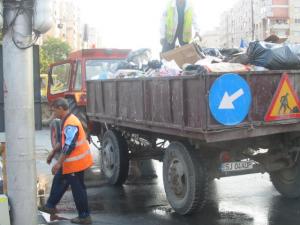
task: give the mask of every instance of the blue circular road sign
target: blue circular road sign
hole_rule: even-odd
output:
[[[251,91],[249,86],[243,78],[237,74],[229,73],[231,74],[225,74],[218,78],[213,84],[210,90],[209,95],[209,104],[210,110],[214,118],[221,124],[230,126],[240,124],[245,118],[249,112],[252,99],[251,95]]]

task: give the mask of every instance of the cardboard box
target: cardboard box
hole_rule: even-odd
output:
[[[193,44],[188,44],[181,47],[179,47],[164,53],[161,53],[161,57],[166,60],[168,61],[175,60],[178,66],[182,68],[183,65],[187,63],[189,64],[193,64],[197,62],[199,60],[204,58],[204,56],[195,44],[191,43]]]

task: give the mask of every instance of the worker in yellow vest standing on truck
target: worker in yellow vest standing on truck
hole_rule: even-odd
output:
[[[195,34],[200,39],[199,31],[199,27],[197,21],[197,16],[193,6],[191,0],[169,0],[166,8],[163,13],[161,21],[161,30],[160,28],[161,38],[162,52],[165,52],[175,48],[177,38],[181,46],[189,43],[192,39],[192,28],[194,28]]]
[[[91,167],[93,163],[92,155],[91,154],[89,144],[86,138],[86,134],[80,121],[76,116],[69,112],[69,106],[67,100],[63,98],[59,98],[52,104],[52,108],[57,119],[58,117],[62,122],[61,130],[62,129],[61,143],[57,145],[49,155],[46,162],[50,164],[56,153],[60,151],[60,157],[52,169],[52,173],[54,177],[51,189],[50,195],[45,206],[43,206],[40,210],[54,215],[56,212],[56,206],[70,185],[78,213],[78,217],[71,220],[72,223],[81,224],[92,224],[88,206],[87,193],[84,181],[84,171]]]

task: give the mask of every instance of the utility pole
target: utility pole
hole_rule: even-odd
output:
[[[252,27],[252,42],[254,40],[255,36],[255,31],[254,16],[254,0],[251,0],[251,18],[252,22],[251,20],[252,25],[251,23]]]
[[[3,56],[4,78],[5,91],[4,95],[5,111],[6,144],[7,148],[7,165],[8,187],[8,197],[11,205],[12,215],[12,225],[37,225],[37,222],[36,167],[34,145],[35,147],[34,126],[34,111],[33,88],[33,66],[31,40],[32,42],[32,26],[33,0],[4,0],[4,17],[5,31],[3,43]]]

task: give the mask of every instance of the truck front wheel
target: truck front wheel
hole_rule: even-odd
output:
[[[296,198],[300,197],[300,161],[299,158],[293,167],[270,173],[270,177],[273,184],[276,189],[279,193],[285,197],[290,198]]]
[[[202,208],[205,204],[208,188],[208,179],[205,167],[201,158],[192,147],[188,147],[180,142],[174,142],[169,145],[164,155],[163,166],[163,176],[164,186],[167,198],[170,204],[174,210],[178,213],[182,215],[191,214],[197,209]]]
[[[100,161],[101,163],[101,168],[104,175],[110,184],[115,185],[122,185],[126,181],[128,174],[129,164],[129,160],[127,143],[124,137],[120,133],[116,131],[109,130],[105,132],[103,137],[101,155]]]

